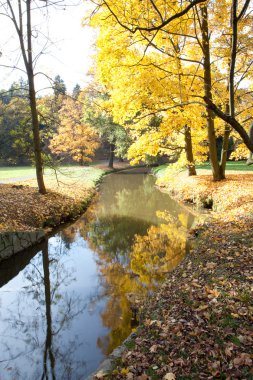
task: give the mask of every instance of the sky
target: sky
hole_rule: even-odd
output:
[[[37,52],[41,51],[46,39],[44,35],[49,36],[50,42],[46,48],[44,54],[40,55],[36,65],[36,71],[45,73],[53,79],[58,73],[66,84],[68,92],[72,92],[73,87],[78,83],[83,87],[88,80],[87,74],[93,63],[92,56],[96,50],[94,46],[96,33],[92,28],[82,26],[81,22],[87,10],[87,5],[80,1],[79,5],[70,6],[65,9],[55,9],[51,8],[47,11],[34,13],[33,22],[37,31],[35,32],[34,49]],[[2,64],[11,66],[15,65],[20,68],[23,68],[18,41],[12,23],[5,16],[1,16],[0,29],[0,50],[3,54],[0,58],[0,65]],[[23,71],[4,68],[0,66],[0,88],[8,89],[12,82],[22,77],[27,77]],[[43,75],[36,75],[36,88],[40,93],[51,92],[48,88],[50,84],[47,78]]]

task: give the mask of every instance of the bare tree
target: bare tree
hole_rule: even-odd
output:
[[[18,38],[20,50],[28,80],[29,99],[31,112],[32,125],[33,139],[34,153],[36,172],[38,186],[40,194],[45,194],[46,192],[43,175],[43,163],[41,149],[41,145],[39,129],[39,122],[36,97],[34,68],[35,62],[33,54],[33,39],[32,14],[33,6],[37,7],[36,2],[31,0],[15,1],[7,0],[5,1],[1,1],[0,6],[1,11],[0,15],[5,16],[11,21],[15,29],[16,34]],[[42,3],[45,7],[45,2]]]

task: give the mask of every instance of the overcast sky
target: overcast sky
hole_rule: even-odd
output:
[[[38,41],[38,45],[34,44],[34,50],[41,51],[42,45],[45,41],[41,33],[49,35],[52,42],[47,47],[45,53],[39,57],[36,70],[41,71],[54,78],[58,73],[66,83],[68,91],[71,92],[76,83],[80,83],[81,87],[88,81],[87,73],[92,63],[91,57],[94,52],[95,32],[90,28],[81,26],[81,23],[87,8],[82,2],[79,5],[68,7],[64,10],[55,10],[50,8],[47,14],[41,12],[35,15],[33,20],[39,32],[35,41]],[[0,29],[0,50],[3,54],[0,58],[0,64],[13,66],[14,64],[21,68],[23,67],[16,35],[10,20],[1,16]],[[0,88],[8,88],[12,82],[25,75],[22,71],[7,69],[0,66]],[[44,76],[40,75],[37,78],[37,88],[42,89],[50,85]]]

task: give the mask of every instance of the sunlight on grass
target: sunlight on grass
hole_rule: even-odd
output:
[[[89,181],[93,181],[97,179],[101,172],[101,170],[94,167],[69,166],[68,166],[62,166],[57,169],[57,176],[60,181],[65,181],[69,182],[70,179],[82,180],[85,178]],[[23,180],[36,178],[36,173],[34,167],[26,167],[0,167],[0,181],[8,182],[8,180],[17,180],[21,181]],[[51,178],[55,178],[55,171],[49,168],[45,170],[45,180]]]
[[[246,163],[246,161],[228,161],[226,165],[226,169],[227,171],[231,170],[240,171],[253,171],[253,166],[248,166]],[[211,166],[209,162],[201,164],[200,164],[195,167],[198,169],[210,169],[211,171]]]
[[[226,171],[253,171],[253,165],[250,166],[246,165],[246,161],[228,161],[226,165]],[[170,165],[171,164],[164,164],[159,166],[152,169],[152,172],[159,178],[165,175],[166,170],[167,170]],[[211,170],[211,166],[209,162],[208,162],[196,165],[196,169],[199,170]]]

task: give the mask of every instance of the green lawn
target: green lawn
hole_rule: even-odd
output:
[[[233,170],[234,171],[252,171],[253,173],[253,165],[248,166],[247,164],[246,166],[246,161],[228,161],[226,166],[226,170],[229,171]],[[152,169],[152,172],[158,177],[162,177],[164,174],[169,165],[170,164],[164,164],[162,165],[161,165]],[[209,162],[207,162],[197,165],[196,164],[196,169],[210,169],[211,171],[211,166]]]
[[[91,180],[96,179],[99,174],[100,174],[101,170],[94,167],[69,166],[63,166],[58,168],[57,173],[58,178],[62,181],[69,178],[76,179],[83,177],[83,179]],[[8,182],[8,180],[13,181],[18,180],[16,181],[21,181],[27,179],[34,178],[36,177],[35,168],[31,167],[18,166],[16,167],[0,167],[0,181]],[[45,177],[53,177],[55,172],[51,169],[45,169]]]
[[[158,176],[158,178],[163,176],[166,170],[170,164],[165,164],[152,168],[152,172],[157,178]]]
[[[246,161],[228,161],[226,165],[226,169],[227,171],[231,170],[238,171],[253,171],[253,165],[248,166],[247,164],[246,166]],[[211,166],[209,162],[201,164],[200,164],[195,167],[198,169],[211,169]]]
[[[35,176],[35,168],[31,167],[0,167],[0,180],[4,180],[13,179],[21,177]]]

